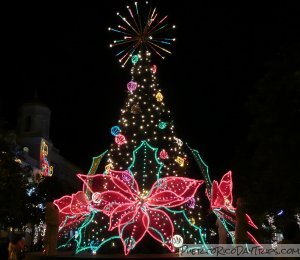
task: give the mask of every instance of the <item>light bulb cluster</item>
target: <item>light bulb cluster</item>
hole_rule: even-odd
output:
[[[183,143],[175,134],[173,123],[171,119],[170,112],[166,107],[163,101],[164,98],[156,78],[157,66],[152,64],[150,59],[151,55],[148,51],[144,53],[140,52],[133,60],[133,66],[131,70],[132,78],[130,82],[130,87],[133,83],[136,87],[134,91],[129,91],[125,105],[121,110],[121,117],[118,124],[122,130],[122,134],[126,137],[127,142],[121,145],[117,144],[112,146],[108,154],[108,161],[113,163],[114,167],[121,169],[126,169],[132,162],[131,152],[138,147],[143,140],[168,151],[168,161],[165,162],[164,171],[166,176],[174,175],[179,176],[185,173],[185,169],[189,163],[182,163],[186,156],[182,149]],[[183,159],[178,159],[178,156]]]
[[[45,140],[43,139],[41,140],[40,151],[40,174],[45,177],[52,176],[53,174],[53,167],[48,161],[48,157],[49,149],[47,144]]]

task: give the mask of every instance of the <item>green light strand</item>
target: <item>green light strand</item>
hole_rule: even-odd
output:
[[[211,182],[209,173],[209,169],[208,167],[201,157],[199,151],[196,150],[191,148],[188,144],[186,144],[188,148],[189,148],[201,171],[205,181],[209,195],[211,192],[212,182]]]
[[[91,166],[88,172],[88,175],[91,175],[96,173],[96,169],[97,170],[100,163],[105,154],[109,151],[107,149],[106,151],[99,155],[100,156],[93,157],[93,161]]]
[[[159,166],[158,171],[156,175],[157,175],[157,181],[160,177],[161,169],[162,169],[164,165],[163,163],[159,161],[158,156],[158,150],[160,149],[152,147],[147,141],[143,140],[139,146],[133,151],[133,159],[131,164],[128,168],[128,170],[132,175],[133,176],[131,168],[133,168],[135,164],[136,160],[136,155],[141,148],[146,145],[147,147],[147,148],[151,149],[154,153],[154,157],[156,162]]]
[[[206,249],[208,249],[207,245],[206,244],[206,243],[203,238],[202,231],[201,227],[199,227],[190,222],[190,221],[186,214],[184,210],[172,210],[168,208],[164,207],[160,207],[170,212],[177,214],[183,214],[184,217],[189,224],[190,225],[196,229],[198,230],[200,238],[202,242]],[[158,208],[160,208],[159,206]]]
[[[79,235],[78,236],[75,240],[75,241],[77,244],[77,246],[75,254],[79,253],[79,252],[83,250],[80,250],[80,246],[82,238],[82,230],[88,225],[89,225],[94,218],[96,211],[92,211],[91,214],[87,215],[87,217],[82,224],[78,229],[78,230]]]
[[[102,159],[104,156],[108,151],[107,149],[106,151],[99,155],[100,156],[93,157],[93,159],[92,164],[88,172],[88,175],[94,175],[96,172]],[[91,199],[91,195],[89,190],[88,190],[84,185],[83,190],[89,199]],[[90,180],[88,181],[89,185],[92,185],[92,180]]]

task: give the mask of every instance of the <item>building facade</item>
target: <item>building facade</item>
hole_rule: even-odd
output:
[[[69,187],[79,188],[79,181],[77,181],[76,174],[82,171],[81,170],[61,155],[59,151],[54,145],[50,138],[50,123],[51,111],[46,105],[36,99],[34,101],[25,103],[20,107],[18,115],[17,132],[17,144],[21,146],[25,153],[25,162],[29,164],[33,169],[34,178],[37,182],[40,177],[50,177],[54,175],[58,178],[60,182]]]

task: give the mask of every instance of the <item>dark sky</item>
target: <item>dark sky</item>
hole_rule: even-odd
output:
[[[266,72],[265,64],[276,59],[281,48],[289,45],[299,38],[300,18],[299,8],[290,4],[272,4],[264,6],[249,1],[239,5],[229,5],[207,4],[200,1],[186,1],[163,0],[155,3],[161,15],[168,14],[170,22],[177,25],[176,44],[173,50],[174,54],[163,61],[156,59],[158,67],[158,79],[165,95],[166,103],[174,115],[176,129],[179,136],[193,147],[199,150],[214,173],[222,174],[231,167],[232,160],[237,147],[243,143],[247,135],[250,123],[246,105],[248,98],[255,90],[255,84]],[[29,6],[17,8],[12,6],[6,10],[6,21],[2,35],[5,68],[1,90],[4,114],[13,125],[16,123],[17,107],[25,101],[33,97],[36,88],[41,100],[49,106],[52,111],[51,139],[62,154],[84,170],[88,169],[92,157],[104,151],[113,140],[110,134],[110,127],[117,123],[126,95],[126,84],[130,80],[129,67],[122,69],[115,58],[114,53],[108,46],[114,36],[106,28],[119,23],[115,14],[118,11],[126,13],[126,1],[100,1],[101,6],[92,8],[63,8],[59,6]]]

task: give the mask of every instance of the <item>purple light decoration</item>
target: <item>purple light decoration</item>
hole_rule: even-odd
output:
[[[125,170],[126,174],[124,172],[122,175],[122,180],[125,182],[129,182],[131,179],[130,173],[127,171],[126,172]]]
[[[193,209],[194,207],[195,209],[195,204],[196,202],[194,197],[192,197],[187,201],[187,205],[188,207]]]
[[[135,91],[137,87],[137,83],[133,81],[130,81],[127,85],[128,90],[129,90],[132,94],[134,90]]]

